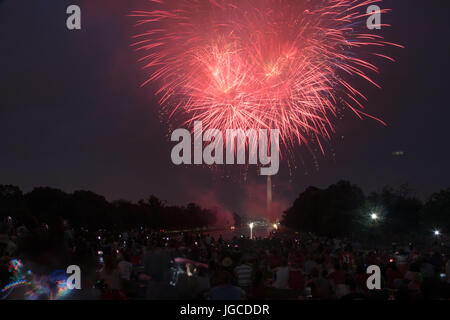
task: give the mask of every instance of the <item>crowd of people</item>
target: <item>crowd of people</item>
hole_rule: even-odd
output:
[[[447,247],[439,241],[420,248],[413,243],[397,244],[387,247],[368,247],[354,239],[342,239],[319,237],[312,234],[300,234],[278,231],[264,238],[250,239],[243,236],[225,240],[220,236],[215,237],[205,232],[170,232],[149,230],[143,227],[128,231],[92,230],[71,227],[67,222],[62,220],[51,225],[40,223],[35,219],[24,222],[15,221],[9,217],[2,222],[0,229],[1,280],[1,295],[3,299],[25,299],[30,297],[30,286],[46,286],[49,290],[41,290],[39,295],[31,295],[36,299],[62,298],[67,299],[117,299],[262,300],[290,299],[303,300],[364,300],[368,299],[385,300],[450,300],[450,261],[447,254]],[[43,284],[55,270],[64,270],[70,265],[78,265],[81,271],[81,290],[62,290],[66,294],[52,294],[52,290],[58,290],[58,286]],[[378,265],[381,271],[381,290],[369,290],[367,266]],[[17,263],[11,268],[11,261],[18,261],[29,271],[22,282],[11,283],[11,273],[17,270]]]

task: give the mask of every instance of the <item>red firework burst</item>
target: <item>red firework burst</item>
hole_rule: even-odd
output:
[[[329,138],[333,128],[331,119],[336,116],[337,106],[344,106],[350,109],[359,117],[370,116],[361,110],[366,97],[352,84],[356,79],[361,78],[378,87],[369,76],[369,72],[379,72],[370,57],[393,59],[377,51],[388,45],[399,46],[385,41],[382,36],[369,32],[366,27],[367,7],[382,0],[162,0],[150,0],[152,7],[150,11],[134,11],[131,15],[138,18],[137,25],[144,30],[135,36],[136,42],[132,45],[142,53],[141,61],[149,72],[148,80],[142,85],[155,81],[159,83],[160,103],[171,115],[180,114],[185,118],[185,125],[195,121],[202,121],[204,130],[215,128],[220,130],[233,129],[279,129],[283,146],[290,146],[308,142],[312,139],[319,141],[321,137]]]

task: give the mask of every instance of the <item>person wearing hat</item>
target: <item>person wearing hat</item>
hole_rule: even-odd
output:
[[[229,257],[225,257],[222,261],[222,266],[225,268],[230,268],[233,264],[233,262],[231,258]]]

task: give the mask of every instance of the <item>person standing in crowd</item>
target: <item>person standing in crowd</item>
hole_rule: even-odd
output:
[[[249,261],[243,260],[241,264],[234,269],[235,274],[237,279],[237,282],[238,286],[247,291],[249,290],[252,282],[253,269],[251,264]]]
[[[216,285],[211,289],[210,294],[210,300],[245,300],[245,294],[242,289],[231,284],[232,280],[232,276],[229,272],[225,271],[219,271],[214,278]]]
[[[348,286],[347,288],[346,281],[347,272],[343,269],[339,263],[335,263],[333,272],[329,274],[329,279],[331,279],[333,284],[335,294],[338,299],[349,293]]]
[[[283,257],[280,262],[280,266],[275,269],[275,276],[274,287],[278,289],[288,289],[289,287],[289,270],[287,258]]]
[[[148,278],[147,298],[151,300],[166,299],[172,299],[176,298],[176,292],[174,292],[174,287],[170,285],[170,273],[171,259],[170,255],[167,251],[163,242],[160,241],[150,249],[145,258],[144,265],[144,274],[147,280]]]

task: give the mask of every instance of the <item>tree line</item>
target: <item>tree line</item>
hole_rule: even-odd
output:
[[[421,234],[438,230],[443,233],[450,230],[450,188],[432,194],[425,202],[421,200],[406,185],[396,188],[386,187],[380,192],[373,192],[366,196],[360,187],[347,181],[340,181],[324,189],[309,187],[301,193],[291,206],[283,213],[282,224],[293,230],[329,236],[343,236],[359,234],[389,235]],[[19,187],[8,185],[0,185],[0,218],[14,217],[23,222],[34,223],[33,220],[49,224],[66,219],[72,226],[96,229],[111,228],[124,230],[145,226],[154,230],[166,229],[171,230],[182,230],[206,227],[215,225],[219,213],[214,209],[207,209],[193,203],[182,206],[170,205],[153,195],[136,203],[124,200],[108,201],[102,196],[90,191],[78,191],[67,193],[61,190],[47,187],[38,187],[27,193],[23,193]],[[241,224],[241,217],[235,213],[230,224]]]
[[[49,224],[66,219],[72,226],[96,229],[105,228],[112,228],[125,230],[142,226],[146,226],[154,230],[167,229],[174,230],[200,228],[213,225],[218,217],[214,209],[205,209],[194,203],[190,203],[185,206],[178,206],[170,205],[153,195],[136,203],[124,200],[109,202],[102,196],[90,191],[76,191],[72,193],[67,193],[61,190],[47,187],[38,187],[27,193],[23,193],[19,187],[8,185],[0,185],[0,217],[5,218],[11,216],[23,222],[32,224],[36,221]]]
[[[450,188],[432,194],[425,202],[419,199],[406,184],[398,188],[386,187],[380,192],[373,192],[366,196],[360,187],[347,181],[340,181],[324,189],[310,187],[301,193],[290,208],[285,211],[282,220],[283,224],[298,231],[311,232],[321,235],[334,236],[347,236],[356,234],[389,235],[411,235],[438,230],[442,232],[450,231]]]

